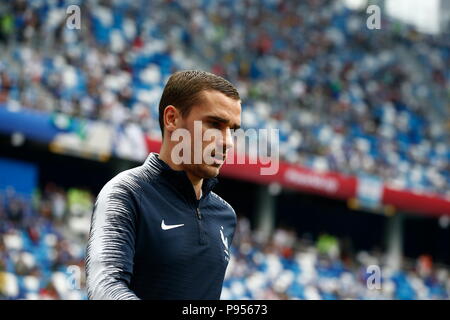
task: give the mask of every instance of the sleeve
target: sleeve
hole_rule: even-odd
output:
[[[132,192],[133,186],[131,182],[125,182],[113,183],[114,179],[105,185],[97,197],[92,218],[86,256],[86,281],[88,298],[98,300],[139,300],[135,293],[129,289],[130,282],[133,270],[133,264],[135,248],[136,221],[138,204],[136,194]]]

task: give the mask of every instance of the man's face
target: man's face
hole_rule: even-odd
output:
[[[201,92],[203,96],[200,104],[193,106],[187,117],[181,120],[180,127],[187,129],[190,133],[191,141],[191,159],[190,164],[183,164],[183,168],[187,173],[199,178],[209,178],[217,176],[224,161],[228,150],[233,147],[232,129],[237,130],[240,126],[241,120],[241,101],[230,98],[218,91],[212,90]],[[214,164],[206,164],[203,155],[201,158],[201,163],[195,163],[194,159],[195,147],[196,142],[201,147],[202,155],[208,145],[210,146],[206,151],[214,157]],[[195,136],[194,127],[195,121],[201,121],[201,137],[203,137],[205,132],[209,129],[216,129],[217,136],[213,135],[210,140],[204,141],[205,140]],[[195,138],[198,140],[194,143]],[[197,135],[200,130],[198,129]]]

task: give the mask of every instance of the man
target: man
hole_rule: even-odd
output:
[[[107,183],[98,195],[92,219],[86,261],[87,286],[89,299],[219,299],[230,253],[229,247],[233,238],[236,224],[236,216],[232,207],[211,190],[217,182],[217,176],[229,149],[233,146],[231,130],[239,128],[241,113],[240,97],[233,85],[221,77],[202,71],[182,71],[171,75],[164,89],[159,106],[159,120],[163,138],[160,154],[151,153],[142,166],[122,172]],[[213,143],[219,152],[212,151],[213,161],[195,161],[195,124],[200,122],[202,134],[212,128],[221,134],[208,141],[200,141],[201,152]],[[179,142],[170,138],[180,132],[189,133],[186,137],[191,144],[191,151],[184,149],[180,154],[173,152]],[[180,163],[178,155],[185,160]]]

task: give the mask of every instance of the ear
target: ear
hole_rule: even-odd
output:
[[[172,105],[168,105],[164,110],[164,116],[163,114],[164,124],[165,130],[167,130],[169,134],[169,135],[178,128],[181,116],[180,112]]]

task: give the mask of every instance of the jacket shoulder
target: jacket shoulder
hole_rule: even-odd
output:
[[[133,193],[139,189],[140,185],[139,171],[139,167],[123,171],[118,174],[111,179],[105,184],[100,193],[108,193],[113,192],[119,190],[127,191]]]
[[[157,177],[158,173],[156,170],[150,170],[143,165],[120,172],[105,184],[101,192],[112,191],[120,189],[128,191],[134,193],[140,189],[142,185],[146,183],[151,182]]]
[[[224,207],[225,208],[229,209],[233,214],[233,215],[237,215],[236,214],[233,208],[230,204],[217,194],[216,193],[211,191],[211,198],[213,202],[218,204],[219,205]]]

